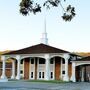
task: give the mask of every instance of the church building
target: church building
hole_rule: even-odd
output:
[[[14,51],[12,51],[8,53],[6,53],[1,56],[2,64],[1,77],[0,81],[8,81],[8,75],[6,75],[6,62],[8,59],[12,59],[11,72],[10,70],[9,78],[14,79],[21,80],[19,79],[32,80],[55,80],[70,81],[74,82],[79,81],[90,81],[90,65],[89,67],[90,61],[90,57],[82,57],[78,55],[72,53],[55,47],[51,46],[48,44],[48,40],[46,30],[46,26],[45,24],[45,29],[41,39],[41,43],[36,45],[31,46],[26,48]]]

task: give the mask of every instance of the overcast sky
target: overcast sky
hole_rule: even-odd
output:
[[[38,13],[37,15],[30,14],[30,15],[26,17],[21,15],[19,12],[19,4],[20,0],[1,0],[0,3],[0,43],[0,51],[7,50],[15,50],[23,48],[37,44],[41,43],[40,42],[40,39],[42,35],[42,33],[44,29],[44,22],[45,12],[46,14],[47,26],[47,30],[49,42],[49,45],[54,46],[61,49],[67,50],[73,52],[79,51],[82,52],[90,52],[90,9],[89,11],[90,4],[90,0],[66,0],[69,2],[66,3],[71,2],[69,3],[76,7],[76,14],[77,14],[75,18],[70,22],[64,22],[61,17],[63,11],[62,10],[60,7],[56,8],[57,9],[53,8],[51,10],[45,11],[45,9],[42,13]]]

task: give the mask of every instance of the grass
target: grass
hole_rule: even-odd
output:
[[[57,84],[62,83],[68,83],[68,82],[60,80],[25,80],[23,79],[19,80],[13,79],[9,79],[9,81],[14,81],[19,82],[17,81],[26,82],[33,82],[46,83],[53,83]]]
[[[57,83],[55,84],[63,83],[67,83],[65,81],[59,80],[27,80],[27,82],[39,82],[43,83],[41,82],[46,83]]]

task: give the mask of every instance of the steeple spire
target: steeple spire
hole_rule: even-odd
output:
[[[46,44],[47,46],[48,42],[48,41],[46,29],[46,18],[45,16],[44,23],[44,32],[42,34],[41,43]]]

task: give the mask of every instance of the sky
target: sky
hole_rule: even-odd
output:
[[[42,13],[38,13],[35,15],[34,16],[31,12],[29,15],[30,16],[24,16],[19,13],[19,6],[20,0],[1,0],[0,3],[0,43],[0,51],[11,50],[16,50],[28,47],[34,45],[38,44],[41,42],[40,39],[44,30],[44,19],[46,15],[46,30],[48,34],[48,41],[49,45],[65,50],[72,52],[90,52],[90,13],[89,9],[90,5],[90,0],[67,0],[67,2],[62,4],[64,5],[64,6],[68,4],[72,4],[72,6],[75,6],[76,10],[76,15],[71,22],[67,22],[63,21],[61,17],[63,12],[61,8],[61,7],[56,8],[52,8],[49,10],[47,10],[43,9]]]

